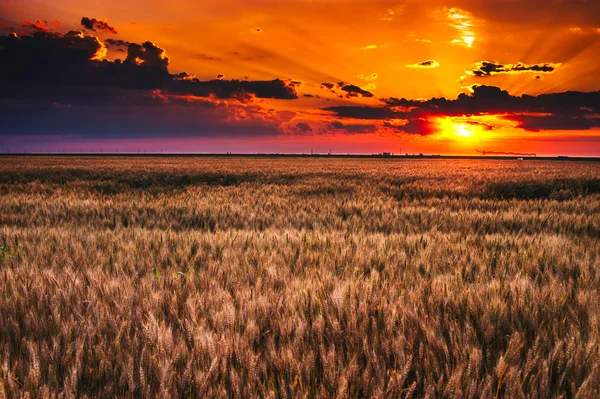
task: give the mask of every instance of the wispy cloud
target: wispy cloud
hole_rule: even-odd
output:
[[[368,82],[369,81],[373,81],[377,79],[378,78],[378,74],[376,73],[371,73],[373,74],[368,75],[370,74],[365,75],[363,74],[359,74],[358,73],[357,78]]]
[[[377,49],[377,45],[373,44],[370,44],[360,48],[362,50],[370,50]]]
[[[384,21],[389,22],[393,21],[393,20],[395,16],[395,11],[391,9],[388,9],[380,19]]]
[[[413,68],[420,68],[429,69],[436,68],[440,66],[439,62],[435,60],[428,60],[420,62],[413,64],[407,64],[406,67]]]
[[[460,36],[452,41],[453,44],[463,45],[467,47],[472,47],[475,40],[475,32],[473,31],[474,19],[470,12],[457,8],[444,8],[446,17],[449,21],[450,26],[456,29],[460,32]]]

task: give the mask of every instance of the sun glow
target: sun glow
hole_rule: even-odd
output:
[[[482,134],[486,127],[478,123],[461,120],[457,121],[450,118],[439,118],[437,122],[439,129],[441,135],[447,138],[454,139],[471,140],[475,139]]]
[[[456,124],[453,126],[454,134],[457,136],[464,138],[472,138],[475,134],[475,129],[474,125],[465,124],[459,123],[461,124]]]

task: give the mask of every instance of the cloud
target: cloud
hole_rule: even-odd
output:
[[[517,127],[529,131],[537,132],[545,130],[588,130],[595,127],[600,127],[600,118],[590,118],[583,116],[572,116],[560,114],[542,115],[544,116],[532,115],[517,115],[506,116],[505,119],[517,122]]]
[[[405,6],[403,5],[399,5],[401,6],[397,6],[393,9],[387,9],[382,15],[379,19],[386,22],[391,22],[395,19],[394,18],[402,14],[404,11]]]
[[[342,87],[341,90],[347,93],[346,96],[347,98],[352,97],[360,97],[358,96],[367,97],[373,97],[373,95],[371,92],[364,90],[357,86],[355,85],[349,84]]]
[[[204,60],[220,60],[220,58],[209,55],[205,53],[194,53],[196,54],[191,54],[192,57]]]
[[[365,97],[373,97],[373,94],[367,90],[355,85],[343,82],[339,82],[335,83],[321,83],[321,88],[329,91],[337,95],[341,98],[346,97],[346,98]]]
[[[529,65],[520,62],[516,64],[501,64],[497,62],[483,61],[475,64],[472,70],[466,71],[467,74],[479,77],[484,77],[499,74],[517,74],[531,72],[538,73],[552,73],[562,64],[558,63],[553,63],[533,64]]]
[[[352,134],[362,134],[373,133],[377,131],[377,126],[373,124],[345,124],[337,120],[330,123],[327,128],[328,131],[334,130],[337,131],[341,130],[347,133]]]
[[[377,49],[377,45],[373,44],[370,44],[360,48],[360,50],[370,50]]]
[[[83,17],[81,20],[81,25],[86,29],[93,31],[104,31],[102,32],[117,34],[117,30],[113,26],[109,25],[106,21],[97,20],[96,18]]]
[[[283,134],[279,127],[291,117],[271,110],[266,110],[255,104],[225,103],[206,98],[202,99],[191,99],[174,96],[163,96],[154,99],[152,104],[144,93],[135,94],[128,91],[126,102],[122,102],[124,98],[115,93],[109,97],[114,104],[107,103],[100,106],[69,106],[47,102],[37,102],[0,98],[0,137],[19,135],[25,139],[32,135],[46,136],[70,134],[77,140],[88,139],[115,139],[199,137],[205,138],[244,137],[273,136]]]
[[[178,80],[192,80],[197,79],[197,76],[188,74],[187,72],[181,72],[173,75],[173,79]]]
[[[405,117],[407,113],[395,111],[388,107],[353,106],[332,106],[323,108],[324,111],[332,112],[334,114],[339,117],[360,119],[379,120],[392,119]]]
[[[169,69],[170,61],[164,49],[150,41],[139,44],[116,39],[104,43],[98,37],[79,31],[70,31],[63,33],[36,30],[28,35],[0,35],[0,141],[14,143],[20,140],[33,145],[29,137],[45,137],[58,136],[81,140],[189,137],[263,137],[284,134],[282,127],[295,117],[295,112],[267,108],[254,98],[294,99],[298,97],[295,86],[300,82],[277,79],[266,81],[213,80],[202,81],[187,72],[171,73]],[[109,60],[105,58],[107,46],[128,51],[124,60]]]
[[[475,115],[489,113],[555,113],[576,116],[587,114],[600,113],[600,91],[586,93],[573,91],[549,94],[514,96],[496,86],[475,85],[471,87],[471,95],[461,93],[456,100],[450,100],[443,98],[435,98],[422,101],[393,98],[381,99],[389,107],[414,107],[430,114],[449,115]]]
[[[128,63],[155,69],[160,69],[166,71],[169,63],[169,59],[166,55],[166,51],[150,41],[147,41],[142,44],[129,43],[125,62]]]
[[[165,93],[203,97],[232,98],[246,101],[252,97],[265,98],[296,99],[297,95],[294,86],[278,79],[271,81],[257,81],[217,80],[203,82],[186,74],[186,80],[181,74],[173,75],[168,72],[169,60],[164,49],[149,41],[140,44],[124,42],[114,42],[110,45],[127,43],[127,55],[124,61],[109,61],[105,59],[106,47],[98,38],[79,31],[69,31],[63,35],[58,33],[44,32],[35,32],[29,36],[18,37],[14,35],[0,36],[0,85],[3,85],[2,95],[18,96],[26,94],[35,98],[36,94],[46,96],[51,95],[53,85],[56,94],[68,86],[86,86],[93,97],[93,88],[102,87],[112,87],[133,90],[157,90]]]
[[[26,29],[31,32],[49,32],[60,27],[61,22],[57,20],[51,21],[43,20],[45,21],[37,20],[33,22],[27,20],[23,20],[22,28]],[[6,22],[0,21],[0,28],[7,28],[11,31],[16,30]]]
[[[395,11],[391,9],[388,9],[380,19],[384,21],[389,22],[393,21],[395,15]]]
[[[377,73],[373,73],[369,75],[358,74],[357,77],[357,78],[368,82],[376,80],[378,78],[378,74]]]
[[[383,106],[378,107],[362,106],[336,106],[323,108],[324,111],[331,112],[334,116],[348,119],[383,120],[385,127],[392,128],[411,134],[428,135],[433,131],[427,121],[440,117],[458,117],[462,116],[499,115],[504,119],[517,122],[517,127],[530,131],[549,130],[585,130],[599,127],[600,103],[600,91],[585,93],[575,91],[551,94],[512,96],[506,91],[494,86],[472,85],[470,94],[461,94],[454,100],[443,98],[433,98],[426,100],[413,100],[402,98],[382,98]],[[494,127],[488,124],[485,131]]]
[[[428,136],[437,133],[438,129],[435,123],[426,119],[413,119],[402,125],[395,125],[388,121],[384,122],[384,127],[391,128],[405,133],[413,135]]]
[[[305,122],[300,122],[295,125],[295,130],[296,130],[301,133],[304,134],[312,133],[313,131],[312,127],[307,123]]]
[[[30,30],[36,32],[48,32],[49,30],[47,21],[44,21],[38,20],[35,22],[31,22],[27,20],[24,20],[23,23],[22,27]]]
[[[26,82],[30,81],[34,82],[48,80],[68,81],[75,79],[78,74],[81,65],[87,65],[94,61],[102,60],[106,52],[105,46],[98,38],[84,34],[79,31],[68,31],[65,35],[43,31],[37,31],[29,36],[25,35],[20,37],[15,35],[0,36],[0,79],[15,82],[21,81]]]
[[[104,41],[107,47],[116,49],[118,51],[125,52],[130,43],[130,42],[119,39],[115,39],[109,38]]]
[[[504,126],[517,126],[527,131],[550,130],[578,130],[598,128],[600,96],[596,93],[567,92],[532,96],[514,96],[496,86],[473,85],[470,93],[464,93],[455,98],[433,98],[421,100],[387,97],[378,107],[351,105],[351,101],[331,99],[331,104],[347,104],[319,109],[324,119],[317,121],[315,112],[305,121],[279,113],[281,102],[259,101],[255,99],[296,99],[301,81],[287,79],[257,81],[226,79],[220,69],[192,71],[202,76],[213,76],[207,82],[188,72],[173,73],[173,54],[156,42],[133,43],[112,35],[110,39],[102,39],[88,30],[59,33],[46,21],[37,21],[28,25],[27,34],[0,36],[0,136],[11,130],[15,131],[41,129],[91,132],[100,137],[108,126],[115,137],[131,130],[143,136],[145,127],[156,134],[160,131],[170,134],[169,126],[174,126],[172,134],[226,135],[228,122],[233,125],[233,135],[252,134],[259,135],[262,127],[269,134],[278,134],[282,121],[286,120],[284,127],[305,134],[316,134],[324,128],[350,134],[371,133],[383,128],[413,135],[428,135],[433,133],[432,124],[440,118],[493,114],[505,119]],[[339,82],[340,78],[316,71],[314,79],[300,72],[308,83],[325,81],[321,87],[345,99],[375,98],[371,85],[379,77],[367,69],[359,69],[354,83]],[[489,61],[483,61],[471,66],[472,76],[485,77],[497,74],[528,73],[527,78],[547,76],[560,65],[551,63],[531,64],[505,64]],[[269,54],[239,49],[249,53],[253,61],[270,63],[272,58]],[[427,60],[407,66],[415,68],[434,68],[440,66],[437,60]],[[106,59],[106,48],[110,51],[123,51],[122,60]],[[287,72],[301,71],[295,54],[288,59],[297,64]],[[318,100],[305,99],[300,106],[321,105]],[[105,32],[96,22],[91,27],[98,32]],[[148,128],[149,121],[156,121],[158,125]],[[245,73],[260,74],[247,68]],[[251,133],[241,133],[244,127]],[[103,119],[112,119],[103,124]]]
[[[223,80],[201,81],[196,78],[191,80],[173,80],[166,86],[165,91],[170,94],[188,95],[200,97],[208,97],[212,96],[223,99],[231,98],[243,101],[248,101],[253,96],[260,98],[289,99],[294,99],[298,98],[295,88],[285,81],[279,79],[275,79],[270,81],[253,81]]]
[[[459,31],[460,35],[459,38],[453,39],[450,43],[462,45],[471,48],[475,40],[475,32],[472,30],[475,23],[475,20],[470,12],[457,8],[444,8],[445,15],[450,27],[454,28]]]
[[[420,68],[429,69],[436,68],[440,66],[440,62],[433,60],[428,60],[420,62],[419,62],[415,64],[407,64],[406,67],[413,68]]]

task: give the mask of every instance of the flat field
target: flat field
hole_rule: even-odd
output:
[[[0,157],[0,397],[60,395],[66,397],[162,396],[233,397],[347,397],[600,398],[600,163],[587,162],[206,157],[47,157]]]

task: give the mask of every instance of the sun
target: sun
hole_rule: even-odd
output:
[[[474,137],[476,132],[475,131],[476,129],[474,125],[470,125],[465,123],[454,123],[452,128],[455,135],[460,137],[469,139]]]
[[[441,136],[452,139],[467,140],[471,141],[475,139],[483,132],[483,128],[478,124],[462,120],[454,120],[450,118],[439,118],[437,122]]]

